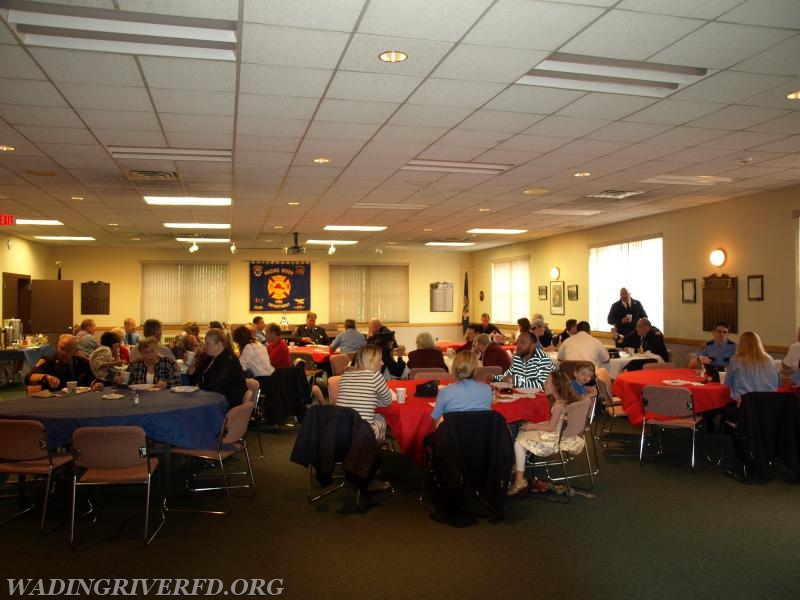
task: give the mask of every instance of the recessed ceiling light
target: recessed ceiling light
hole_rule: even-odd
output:
[[[349,240],[330,240],[314,239],[310,239],[305,242],[307,244],[338,245],[353,245],[358,243],[357,241]]]
[[[119,226],[118,223],[108,223],[108,226],[111,227],[117,227]]]
[[[390,50],[384,52],[379,55],[379,59],[384,62],[392,63],[396,63],[400,62],[405,61],[408,57],[407,53],[399,50]]]
[[[530,195],[543,195],[549,192],[549,190],[542,188],[531,188],[523,190],[523,194]]]
[[[81,201],[85,200],[85,197],[81,196],[71,196],[71,198],[69,199],[76,201]]]
[[[227,197],[220,197],[216,198],[210,197],[194,197],[144,196],[145,202],[150,205],[177,206],[230,206],[232,202],[231,198]]]
[[[277,225],[273,226],[273,228],[274,229],[278,230],[283,229],[283,226],[281,225]]]
[[[490,212],[491,210],[491,208],[479,208],[478,211],[482,213]]]
[[[52,241],[95,241],[95,237],[85,236],[34,236],[36,239]]]
[[[141,238],[139,237],[134,237],[130,239],[133,241],[141,241]]]
[[[575,177],[587,177],[591,175],[591,173],[589,172],[577,172],[572,175]]]
[[[786,98],[792,100],[800,100],[800,90],[797,90],[787,94]]]
[[[432,231],[432,228],[424,228],[423,230],[424,232],[428,232]]]
[[[15,147],[8,145],[0,145],[0,152],[11,152],[15,151]]]
[[[368,232],[383,231],[388,228],[385,226],[362,226],[340,225],[326,225],[323,230],[330,231],[357,231]]]
[[[288,202],[287,205],[290,206],[299,206],[300,204],[300,202]]]
[[[164,226],[168,228],[185,229],[213,229],[217,230],[226,229],[230,229],[230,224],[224,223],[193,223],[187,222],[183,223],[179,222],[172,222],[170,223],[164,223]]]
[[[459,247],[463,247],[475,245],[475,242],[428,242],[424,245],[429,246],[444,246]]]
[[[331,162],[331,159],[326,157],[317,157],[313,159],[313,162],[319,164],[327,164]]]
[[[512,235],[525,233],[529,230],[515,229],[489,228],[473,228],[475,229],[468,230],[467,233],[478,234],[497,234]]]
[[[230,238],[217,238],[185,237],[178,237],[174,240],[181,242],[206,243],[230,243]]]
[[[63,223],[57,220],[35,219],[16,219],[15,222],[18,225],[29,225],[52,226],[56,226],[63,225]]]

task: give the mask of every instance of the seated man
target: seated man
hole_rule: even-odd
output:
[[[80,325],[80,329],[76,334],[78,352],[88,358],[94,350],[100,346],[99,340],[94,336],[97,328],[95,321],[92,319],[84,319]]]
[[[143,330],[142,334],[144,338],[155,338],[158,343],[158,355],[169,358],[174,360],[175,356],[169,348],[161,343],[163,332],[163,326],[160,320],[154,319],[147,319],[142,326]],[[138,347],[132,347],[130,354],[131,362],[140,358]]]
[[[390,333],[389,327],[384,326],[378,318],[374,318],[370,320],[368,330],[366,341],[367,344],[380,345],[380,340],[379,335]]]
[[[489,335],[485,333],[480,333],[475,340],[475,347],[482,359],[483,366],[500,366],[503,372],[507,371],[511,364],[511,359],[506,351],[493,341]]]
[[[469,324],[464,334],[464,338],[465,342],[462,346],[456,348],[455,351],[459,352],[464,350],[473,351],[474,347],[474,343],[476,338],[478,334],[478,329],[477,325]]]
[[[532,329],[536,329],[537,325],[537,322],[541,322],[544,328],[542,332],[536,332],[538,340],[542,348],[546,350],[553,345],[553,340],[554,336],[547,323],[544,319],[542,313],[535,313],[532,317],[531,321],[532,325]]]
[[[139,334],[135,331],[137,326],[136,319],[129,317],[125,319],[123,324],[124,328],[124,334],[122,343],[128,346],[133,346],[137,345],[140,339]]]
[[[640,345],[639,349],[641,353],[649,352],[660,356],[665,362],[669,362],[669,355],[665,345],[664,337],[661,331],[651,325],[649,319],[641,318],[636,325],[636,332],[640,340]]]
[[[728,338],[729,330],[729,324],[725,321],[718,321],[713,328],[714,338],[701,347],[690,364],[690,368],[695,368],[701,364],[708,365],[719,368],[725,368],[729,365],[730,359],[736,352],[736,344]]]
[[[256,340],[262,344],[267,344],[266,339],[265,330],[267,325],[262,316],[257,316],[253,318],[252,322],[255,327],[256,333]]]
[[[32,371],[26,377],[24,382],[28,385],[38,385],[47,390],[59,390],[66,386],[68,381],[77,381],[78,387],[91,387],[98,390],[103,388],[103,384],[94,378],[88,359],[78,354],[78,343],[75,335],[65,334],[59,337],[56,354],[52,357],[46,357],[39,360]]]
[[[577,334],[577,325],[578,321],[575,319],[568,319],[565,323],[565,329],[559,334],[554,337],[553,341],[553,345],[558,348],[563,342],[571,336]]]
[[[576,333],[572,335],[561,344],[558,353],[558,357],[559,361],[587,361],[592,363],[596,367],[609,361],[609,355],[608,351],[602,343],[597,339],[591,336],[591,331],[590,324],[586,321],[580,321],[576,327]]]
[[[494,333],[501,333],[497,326],[490,322],[490,317],[488,313],[481,313],[481,323],[476,326],[479,334],[482,333],[488,334],[490,335]]]
[[[323,328],[316,326],[317,315],[313,312],[308,312],[305,325],[297,326],[295,333],[295,338],[300,342],[307,344],[327,344],[329,340],[328,336]]]
[[[366,343],[366,339],[364,335],[357,331],[356,326],[356,321],[353,319],[346,319],[344,322],[344,330],[338,334],[329,347],[329,352],[334,353],[338,348],[342,353],[349,354],[353,354],[362,348]]]
[[[518,335],[516,351],[510,367],[503,373],[495,377],[495,381],[504,381],[516,387],[529,388],[540,390],[544,389],[544,385],[550,373],[556,370],[556,366],[543,350],[537,348],[533,333],[529,331],[523,331]]]

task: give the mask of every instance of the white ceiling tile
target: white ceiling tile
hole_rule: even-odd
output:
[[[408,100],[409,104],[420,105],[467,107],[477,108],[502,91],[505,86],[499,84],[480,82],[469,82],[439,79],[427,79]]]
[[[335,164],[341,164],[341,156],[346,155],[351,156],[358,152],[364,145],[362,141],[327,140],[321,139],[312,139],[306,138],[298,150],[298,156],[301,154],[309,155],[313,157],[323,156],[333,159]]]
[[[646,142],[633,144],[614,153],[614,156],[619,156],[625,158],[638,158],[642,161],[650,160],[674,153],[676,147],[668,145],[659,145]]]
[[[528,113],[517,113],[513,112],[479,109],[473,113],[458,126],[464,129],[484,130],[508,133],[518,133],[523,131],[541,119],[543,115],[536,115]]]
[[[615,122],[586,136],[587,139],[627,142],[638,142],[646,139],[665,131],[671,127],[667,125],[637,123],[629,122]]]
[[[426,127],[418,127],[391,125],[385,125],[376,133],[374,138],[376,141],[391,142],[395,141],[402,142],[417,142],[432,143],[448,131],[446,128]]]
[[[667,160],[671,160],[692,163],[699,163],[713,160],[723,156],[728,156],[731,152],[726,148],[714,148],[695,146],[697,147],[684,148],[663,157]]]
[[[214,19],[236,20],[238,16],[238,6],[236,2],[221,2],[217,0],[171,0],[167,3],[157,0],[116,0],[115,4],[118,4],[120,9],[128,11],[181,16],[189,14],[194,17]]]
[[[181,148],[222,149],[230,149],[232,146],[232,136],[228,133],[199,133],[168,131],[165,134],[170,146]]]
[[[549,51],[555,50],[603,13],[603,9],[597,7],[575,6],[527,0],[499,0],[466,36],[464,42],[471,44]]]
[[[729,103],[735,103],[787,82],[786,78],[776,76],[728,71],[721,71],[673,94],[670,98],[680,100],[710,102],[716,102],[722,99]]]
[[[152,87],[173,89],[202,90],[228,92],[234,91],[236,82],[236,69],[234,64],[224,61],[220,61],[180,58],[156,57],[140,57],[139,60],[148,85]]]
[[[118,86],[112,86],[83,83],[79,84],[62,82],[57,85],[72,106],[79,108],[144,111],[152,110],[151,102],[144,87]]]
[[[704,0],[700,3],[696,0],[670,0],[666,3],[662,0],[622,0],[616,8],[659,14],[702,19],[714,19],[738,4],[742,0]]]
[[[315,119],[326,121],[350,122],[363,123],[384,123],[400,104],[380,102],[367,102],[333,99],[326,99],[321,103]]]
[[[145,146],[158,147],[166,145],[166,141],[160,131],[138,131],[111,129],[94,128],[93,132],[103,144],[108,145],[131,146]]]
[[[446,41],[455,41],[460,39],[469,29],[485,9],[491,4],[490,0],[439,0],[432,2],[425,0],[405,0],[401,3],[391,0],[371,0],[358,28],[358,32],[371,34]]]
[[[362,73],[343,71],[338,71],[334,77],[329,88],[326,93],[327,98],[354,100],[362,100],[380,102],[403,102],[422,81],[422,77],[416,77],[370,73]]]
[[[780,116],[787,114],[788,111],[777,109],[749,107],[750,106],[729,106],[714,113],[704,116],[689,123],[690,126],[697,127],[738,130],[747,128]]]
[[[250,117],[239,117],[237,124],[237,129],[251,135],[259,135],[283,137],[301,137],[308,126],[308,121],[296,119],[281,119]]]
[[[705,102],[691,102],[668,99],[664,99],[626,117],[626,121],[680,125],[697,118],[713,112],[724,107],[724,104]]]
[[[299,146],[301,139],[292,137],[284,137],[257,135],[247,135],[239,131],[236,140],[236,151],[255,150],[267,150],[276,151],[295,152]]]
[[[240,91],[247,93],[310,97],[317,98],[321,97],[332,75],[332,71],[317,69],[306,69],[264,65],[243,64],[241,68]]]
[[[242,62],[249,63],[295,67],[329,69],[336,66],[348,40],[348,34],[340,32],[245,23],[242,35]]]
[[[557,115],[544,118],[523,132],[528,135],[553,136],[566,136],[579,137],[601,128],[610,123],[608,120],[581,118],[566,117]]]
[[[767,142],[756,146],[752,146],[752,148],[757,150],[781,152],[800,153],[800,135],[793,135]]]
[[[739,23],[786,28],[800,29],[800,11],[796,0],[748,0],[722,16],[720,20]]]
[[[91,128],[114,129],[139,130],[160,131],[160,127],[154,113],[150,112],[118,111],[114,110],[79,109],[79,113]]]
[[[558,50],[569,53],[634,60],[644,60],[685,36],[703,23],[697,20],[675,17],[640,13],[621,10],[612,10],[598,19]]]
[[[497,149],[504,150],[530,151],[537,152],[548,152],[565,144],[570,142],[571,138],[541,136],[520,134],[513,137],[499,145]]]
[[[142,86],[142,79],[134,58],[128,55],[48,48],[37,48],[33,47],[30,51],[35,60],[41,65],[50,79],[56,82],[93,83],[104,85]]]
[[[472,109],[467,107],[454,107],[436,106],[414,105],[404,104],[400,108],[392,117],[389,122],[396,125],[402,125],[428,127],[451,127],[460,122],[472,112]]]
[[[483,152],[479,148],[458,147],[434,144],[429,147],[419,154],[416,158],[430,160],[470,161],[474,159]]]
[[[734,66],[734,70],[789,76],[796,75],[798,71],[798,56],[800,56],[800,34],[795,36],[757,55]]]
[[[652,98],[601,93],[587,93],[557,112],[561,115],[614,120],[623,118],[655,102]]]
[[[84,127],[73,128],[57,127],[51,127],[44,125],[28,125],[15,127],[32,142],[77,143],[90,144],[95,141],[89,130]]]
[[[788,94],[798,90],[798,82],[789,79],[785,83],[769,90],[752,96],[740,101],[740,104],[751,106],[755,106],[784,109],[792,111],[798,109],[798,104],[796,100],[791,100],[787,98]]]
[[[542,51],[527,50],[508,48],[494,48],[476,45],[460,44],[448,55],[440,66],[434,71],[433,76],[437,78],[462,80],[467,81],[481,81],[510,84],[516,81],[544,59],[549,53]]]
[[[653,61],[662,63],[719,69],[724,69],[767,49],[793,35],[791,31],[714,22],[709,23],[651,57]],[[736,44],[730,41],[736,39]]]
[[[201,92],[185,90],[163,89],[150,89],[156,108],[161,114],[168,113],[178,114],[183,113],[194,115],[216,115],[233,116],[234,110],[235,94],[224,92]]]
[[[0,78],[0,89],[2,89],[2,97],[3,101],[9,104],[34,104],[38,106],[53,106],[66,107],[67,103],[50,82],[30,79],[8,79]]]
[[[800,111],[796,111],[786,115],[751,127],[751,131],[789,134],[800,134]]]
[[[491,100],[484,108],[490,109],[526,113],[536,113],[544,115],[558,110],[587,94],[581,91],[565,90],[543,87],[520,85],[513,85]]]
[[[261,0],[257,2],[248,2],[244,4],[243,18],[245,22],[251,22],[267,24],[339,31],[350,31],[355,24],[364,4],[365,0],[338,0],[334,3],[320,2],[316,0],[293,0],[289,3],[282,0]]]
[[[463,146],[469,148],[479,148],[486,150],[504,141],[508,136],[499,134],[493,131],[477,130],[471,130],[458,128],[454,128],[437,142],[442,145],[459,146]]]
[[[760,147],[764,144],[775,141],[785,136],[785,134],[758,133],[754,132],[743,131],[741,132],[730,133],[701,143],[702,147],[717,148],[722,148],[732,150]]]
[[[13,125],[41,125],[57,127],[82,127],[83,125],[73,110],[69,108],[57,107],[45,107],[25,105],[20,105],[0,104],[0,116],[6,121]]]
[[[72,144],[50,143],[40,143],[40,149],[52,158],[60,158],[70,156],[82,159],[86,158],[97,159],[108,159],[109,155],[105,148],[97,144]]]
[[[725,135],[725,131],[681,126],[672,129],[652,137],[649,141],[654,144],[667,145],[673,145],[687,147],[706,142]]]
[[[317,99],[283,96],[277,96],[261,94],[239,94],[238,114],[243,116],[297,119],[311,119],[318,103]]]
[[[427,76],[453,46],[452,42],[447,42],[397,37],[371,35],[358,33],[354,35],[339,66],[340,70],[412,76]],[[401,50],[407,53],[410,58],[398,63],[387,63],[380,60],[378,55],[388,50]]]
[[[311,124],[308,133],[308,137],[322,139],[358,140],[365,141],[371,138],[380,127],[380,124],[372,123],[359,123],[335,122],[316,120]]]
[[[553,152],[577,155],[592,156],[603,156],[616,151],[626,146],[626,143],[612,142],[607,141],[591,140],[584,138],[564,145],[554,150]]]

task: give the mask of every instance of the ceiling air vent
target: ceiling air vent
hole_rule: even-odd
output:
[[[171,171],[145,170],[129,170],[129,176],[131,180],[146,181],[178,181],[179,179],[177,172]]]

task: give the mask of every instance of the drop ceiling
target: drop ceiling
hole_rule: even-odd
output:
[[[236,61],[224,61],[26,46],[0,7],[0,144],[17,148],[0,154],[0,212],[28,219],[59,219],[63,227],[16,226],[15,236],[74,235],[95,237],[94,247],[185,248],[175,236],[202,232],[167,230],[165,222],[226,222],[239,250],[289,246],[293,230],[301,239],[325,238],[324,225],[385,225],[386,231],[349,233],[360,249],[389,248],[424,249],[426,241],[475,241],[468,251],[661,213],[800,183],[800,103],[785,96],[800,87],[800,4],[795,0],[582,0],[560,1],[512,0],[291,0],[65,0],[49,4],[232,21],[237,33]],[[524,85],[515,83],[553,53],[704,68],[706,76],[661,98]],[[230,151],[231,162],[114,157],[112,147]],[[144,195],[230,196],[231,207],[177,208],[145,205]],[[503,164],[502,172],[482,173],[402,170],[412,160]],[[467,234],[472,227],[526,229],[519,237]],[[707,186],[663,184],[691,176],[719,177],[723,183]],[[409,59],[396,65],[380,62],[377,55],[387,50],[404,50]],[[587,197],[609,190],[644,192],[624,199]],[[132,171],[165,172],[165,177],[134,177]]]

